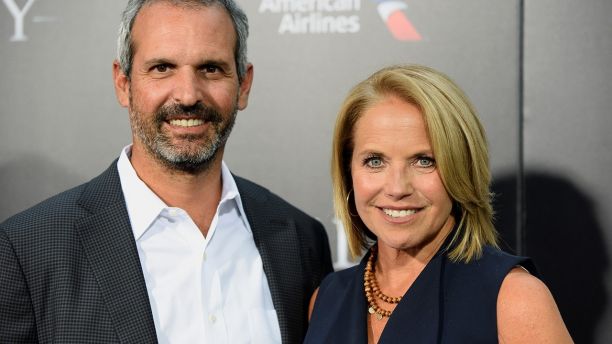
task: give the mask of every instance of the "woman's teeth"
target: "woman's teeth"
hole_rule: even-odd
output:
[[[396,218],[405,217],[416,213],[418,211],[414,210],[397,210],[387,209],[383,209],[383,212],[387,215],[391,217]]]

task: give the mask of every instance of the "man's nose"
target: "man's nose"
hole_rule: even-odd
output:
[[[188,68],[181,70],[177,73],[174,88],[173,97],[175,102],[182,105],[189,106],[193,105],[203,100],[203,96],[204,82],[193,69]]]

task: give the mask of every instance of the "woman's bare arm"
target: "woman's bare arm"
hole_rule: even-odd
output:
[[[500,289],[497,302],[497,317],[499,342],[504,344],[523,343],[552,343],[557,344],[574,343],[565,325],[552,295],[544,283],[521,268],[516,267],[505,278]]]

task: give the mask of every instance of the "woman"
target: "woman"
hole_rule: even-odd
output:
[[[572,343],[571,339],[548,288],[533,275],[534,269],[529,259],[509,255],[498,249],[492,218],[487,146],[483,128],[466,96],[448,77],[432,69],[421,66],[397,66],[381,70],[359,84],[350,92],[339,113],[334,134],[332,172],[336,212],[346,230],[351,253],[358,257],[364,248],[369,250],[358,266],[329,275],[312,297],[310,324],[305,343],[500,343]]]

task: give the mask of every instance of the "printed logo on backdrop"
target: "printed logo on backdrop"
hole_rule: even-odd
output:
[[[355,34],[361,31],[360,15],[362,11],[361,0],[261,0],[258,12],[262,14],[281,14],[278,29],[278,34]],[[385,24],[389,32],[396,40],[405,41],[421,41],[421,36],[407,16],[408,6],[405,1],[391,0],[368,0],[376,4],[376,8],[380,17]]]
[[[19,1],[15,0],[2,0],[5,6],[12,17],[14,22],[14,29],[13,34],[10,38],[10,41],[15,42],[24,42],[28,40],[28,37],[25,32],[26,17],[36,0]],[[57,18],[51,17],[36,16],[32,18],[32,22],[37,23],[57,21]]]

